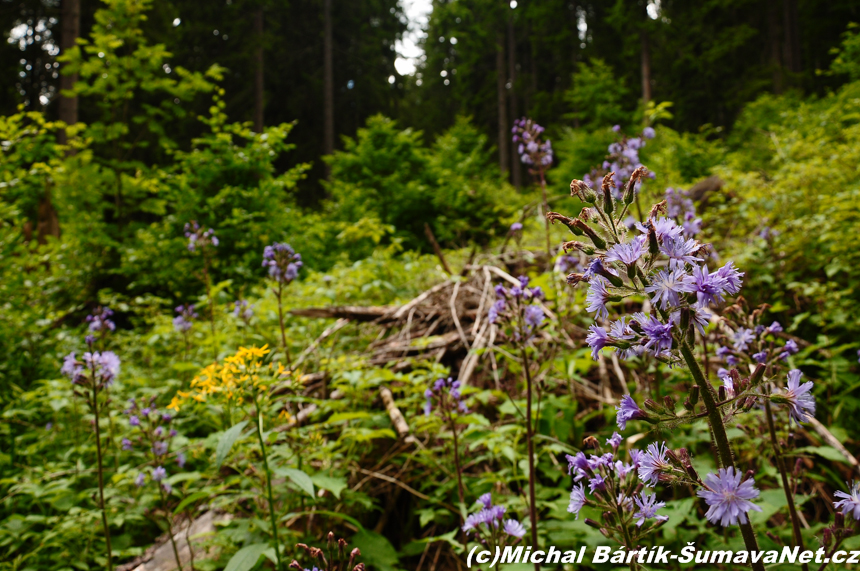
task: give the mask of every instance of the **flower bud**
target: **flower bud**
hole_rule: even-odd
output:
[[[662,411],[662,407],[657,403],[653,399],[647,398],[643,401],[643,405],[650,410],[658,413]]]
[[[682,332],[688,331],[690,325],[691,311],[689,307],[683,307],[680,311],[680,327]]]
[[[573,179],[570,184],[571,196],[577,196],[582,202],[593,203],[596,201],[596,195],[592,189],[584,182],[580,180]]]
[[[749,411],[756,403],[756,397],[754,396],[749,396],[744,404],[743,409],[745,411]]]
[[[575,231],[573,226],[574,220],[569,217],[563,215],[555,212],[547,212],[545,218],[554,224],[556,220],[560,222],[566,226],[576,235],[582,235],[582,231]]]
[[[598,235],[597,232],[580,219],[576,219],[573,224],[573,227],[577,228],[590,238],[595,247],[602,250],[606,248],[606,241]]]
[[[793,471],[793,475],[796,477],[800,477],[802,473],[803,465],[803,461],[800,457],[796,461],[795,466]]]
[[[684,468],[687,473],[694,481],[698,481],[699,477],[696,470],[694,468],[691,463],[687,462],[684,466]]]
[[[689,398],[692,405],[697,405],[699,398],[699,385],[692,385],[689,394]]]
[[[566,280],[568,285],[574,286],[583,281],[587,281],[582,273],[572,273],[567,276]]]
[[[691,401],[689,397],[687,397],[683,403],[684,408],[689,411],[694,411],[695,407],[695,406]]]
[[[602,516],[603,522],[610,526],[614,525],[614,517],[612,513],[608,511],[604,512],[603,512]]]
[[[668,395],[664,397],[664,402],[665,406],[668,411],[674,411],[674,410],[676,406],[676,401],[672,397]]]
[[[303,571],[303,567],[295,560],[293,560],[289,565],[290,570],[291,569],[295,569],[298,571]]]
[[[825,549],[829,548],[832,541],[832,533],[830,528],[824,528],[822,536],[822,545]]]
[[[674,464],[678,465],[682,465],[681,459],[679,457],[676,451],[672,449],[668,449],[666,452],[667,456],[671,459]]]
[[[650,220],[656,218],[660,213],[665,214],[667,211],[667,202],[668,201],[664,200],[660,202],[655,204],[654,204],[649,212],[648,219]]]
[[[655,228],[653,226],[649,220],[648,227],[648,233],[649,253],[652,255],[657,255],[660,251],[659,244]]]
[[[748,470],[744,475],[742,482],[748,480],[753,479],[755,475],[755,471],[753,470]]]
[[[723,402],[726,400],[727,396],[727,392],[725,386],[721,385],[718,389],[718,402]]]
[[[563,244],[563,248],[565,252],[575,249],[584,253],[589,256],[594,255],[595,251],[593,247],[578,241],[568,241]]]
[[[604,528],[600,528],[599,530],[602,535],[607,538],[610,538],[612,534],[611,533],[608,529]]]
[[[630,205],[634,201],[635,193],[635,186],[637,182],[647,175],[647,170],[643,165],[633,171],[628,182],[623,196],[623,200],[626,205]]]
[[[345,558],[345,553],[347,545],[347,543],[345,539],[341,538],[339,538],[337,544],[338,542],[338,546],[339,558],[341,559]]]
[[[329,531],[327,535],[327,542],[329,550],[330,550],[334,547],[335,541],[335,536],[333,532]]]
[[[353,569],[353,571],[365,571],[365,564],[363,563],[358,563]]]
[[[591,527],[596,529],[600,529],[601,525],[597,522],[587,517],[584,521],[585,524]]]
[[[759,363],[756,367],[750,379],[750,387],[755,387],[762,379],[766,368],[765,364]]]
[[[842,512],[837,512],[834,517],[834,527],[837,529],[842,529],[844,526],[844,513]]]
[[[604,176],[602,183],[603,199],[603,211],[610,216],[614,208],[614,201],[612,196],[611,189],[614,185],[613,180],[614,172],[610,172]]]

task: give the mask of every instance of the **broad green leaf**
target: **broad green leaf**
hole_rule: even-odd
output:
[[[177,506],[174,511],[174,514],[178,514],[187,506],[192,503],[209,496],[211,492],[203,490],[205,491],[199,491],[192,494],[183,499]]]
[[[234,555],[227,564],[224,571],[249,571],[254,568],[263,554],[269,547],[267,544],[259,543],[244,547],[234,554]]]
[[[360,548],[362,556],[362,561],[366,563],[369,567],[381,571],[393,571],[397,569],[398,561],[398,556],[396,551],[391,544],[384,536],[368,530],[365,530],[353,536],[351,543]]]
[[[313,498],[315,497],[314,490],[314,486],[313,482],[308,474],[301,470],[289,468],[281,468],[275,471],[279,475],[287,477],[303,491]]]
[[[223,433],[217,445],[216,452],[216,470],[220,468],[224,460],[230,451],[235,442],[240,436],[242,431],[248,423],[248,421],[241,421]]]
[[[322,474],[316,474],[311,477],[312,482],[319,488],[330,491],[337,499],[340,499],[340,495],[342,490],[348,486],[347,481],[343,478],[332,477]]]
[[[344,412],[342,413],[336,413],[329,417],[326,423],[328,424],[350,420],[369,418],[371,414],[364,412]]]
[[[808,446],[795,450],[795,453],[811,453],[816,454],[828,460],[845,463],[848,463],[847,459],[837,450],[835,448],[828,446]]]

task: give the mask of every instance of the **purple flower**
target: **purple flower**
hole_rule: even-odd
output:
[[[131,415],[129,418],[129,424],[132,426],[138,426],[140,425],[140,421],[137,415]]]
[[[513,519],[509,519],[504,521],[503,529],[505,533],[513,537],[522,538],[526,534],[526,530],[523,525],[519,522]]]
[[[585,270],[583,275],[586,280],[590,280],[603,273],[609,273],[616,276],[618,275],[616,271],[610,268],[605,268],[601,258],[596,257],[591,260]]]
[[[606,288],[608,282],[599,276],[595,276],[591,281],[589,290],[586,299],[587,305],[586,309],[590,312],[596,312],[596,318],[608,318],[608,311],[606,304],[612,294]]]
[[[468,515],[462,527],[463,532],[467,533],[475,529],[482,522],[479,518],[479,514],[475,513]]]
[[[153,446],[152,451],[155,456],[161,456],[167,453],[168,447],[167,442],[161,441],[156,441]]]
[[[731,295],[736,295],[740,290],[742,283],[744,272],[739,272],[734,266],[733,261],[729,261],[716,272],[717,276],[725,280],[726,284],[725,289]]]
[[[492,494],[488,492],[488,493],[483,494],[478,498],[477,503],[483,504],[484,508],[488,509],[492,507]]]
[[[605,329],[596,325],[591,325],[589,328],[589,333],[586,338],[587,343],[591,349],[593,360],[598,360],[600,350],[606,346],[609,340]]]
[[[591,467],[584,453],[580,451],[574,456],[566,455],[569,467],[569,474],[573,475],[574,482],[578,482],[589,474]]]
[[[186,464],[186,457],[184,453],[180,452],[176,455],[176,460],[177,464],[180,468],[184,468]]]
[[[766,328],[766,332],[769,333],[776,333],[784,331],[781,325],[778,321],[774,321],[771,325]]]
[[[668,516],[657,516],[656,511],[666,506],[665,502],[658,502],[656,494],[643,494],[633,498],[639,510],[633,517],[638,518],[636,525],[640,527],[644,524],[645,520],[653,518],[660,522],[668,520]]]
[[[642,133],[642,137],[648,139],[652,139],[655,137],[656,133],[653,127],[648,126],[643,129]]]
[[[856,520],[860,520],[860,481],[853,481],[849,484],[849,494],[841,491],[836,491],[834,495],[842,500],[833,504],[835,508],[840,510],[846,516],[851,516]]]
[[[595,476],[589,480],[588,484],[591,492],[593,493],[596,491],[602,491],[606,489],[605,479],[599,474],[595,474]]]
[[[647,339],[645,345],[645,349],[657,356],[666,351],[671,350],[673,341],[672,332],[673,324],[671,319],[669,323],[665,324],[653,316],[638,313],[633,317],[640,325]]]
[[[582,483],[574,486],[571,491],[569,504],[567,511],[575,515],[575,519],[577,519],[580,511],[587,501]]]
[[[779,358],[783,360],[787,360],[788,356],[795,354],[799,352],[799,348],[797,344],[793,339],[789,339],[782,348],[782,352],[780,353]]]
[[[163,480],[167,477],[167,473],[164,467],[158,466],[152,471],[152,477],[154,481],[159,482]]]
[[[114,331],[116,327],[114,322],[110,318],[114,313],[110,308],[104,307],[98,307],[94,312],[86,317],[86,320],[89,324],[89,330],[93,332],[99,332]]]
[[[516,222],[512,224],[511,223],[510,230],[511,233],[515,233],[521,230],[522,230],[523,226],[521,222]]]
[[[610,446],[614,449],[618,448],[623,440],[623,438],[618,432],[614,432],[611,438],[606,440],[606,444]]]
[[[133,445],[131,441],[127,438],[123,438],[122,441],[122,449],[126,451],[130,451],[133,449]]]
[[[767,362],[768,356],[767,352],[768,351],[764,350],[763,351],[756,353],[752,355],[753,359],[758,363],[762,363],[763,364]]]
[[[733,335],[733,346],[736,351],[745,351],[754,339],[754,333],[751,329],[743,328],[739,328]]]
[[[680,269],[673,270],[661,270],[654,277],[651,284],[645,288],[646,292],[655,294],[653,300],[660,305],[661,309],[666,310],[669,305],[676,306],[680,305],[679,293],[694,291],[693,278],[687,275]]]
[[[617,424],[620,430],[626,430],[626,423],[631,420],[642,419],[647,418],[646,414],[641,410],[629,394],[623,396],[619,406],[615,406],[617,413]]]
[[[197,248],[204,249],[210,246],[216,247],[220,243],[215,234],[214,230],[210,228],[204,231],[195,220],[185,224],[185,235],[189,241],[187,247],[189,251],[194,252]]]
[[[74,351],[64,357],[64,361],[60,373],[69,378],[74,384],[78,384],[83,381],[85,377],[83,369],[80,363],[76,359],[76,355]]]
[[[669,268],[682,269],[686,263],[694,264],[703,260],[702,259],[691,255],[698,250],[701,246],[696,240],[692,239],[685,240],[683,237],[677,237],[673,239],[665,239],[660,247],[661,252],[669,258]]]
[[[659,482],[661,473],[671,471],[673,467],[667,458],[668,451],[665,442],[661,443],[651,443],[642,457],[638,472],[639,478],[645,483],[654,486]]]
[[[542,306],[536,305],[530,305],[525,308],[524,320],[529,327],[533,329],[539,327],[543,321],[545,316]]]
[[[197,319],[198,315],[195,310],[195,307],[192,303],[187,305],[181,305],[175,308],[175,312],[179,314],[173,320],[174,329],[180,333],[185,333],[193,327],[193,320]]]
[[[755,482],[752,478],[742,481],[742,474],[733,467],[720,468],[717,475],[710,473],[706,476],[704,481],[706,488],[697,492],[698,496],[704,499],[709,508],[705,515],[708,520],[714,524],[718,523],[724,527],[741,523],[747,523],[747,513],[751,510],[762,511],[762,509],[751,501],[759,496],[759,490],[754,487]]]
[[[798,423],[807,422],[814,417],[816,406],[814,397],[811,393],[814,382],[810,381],[800,384],[802,373],[799,369],[793,369],[788,372],[787,376],[788,380],[787,387],[780,395],[783,398],[788,400],[789,411],[791,419]]]
[[[620,132],[621,128],[620,125],[617,124],[612,127],[612,130],[616,133]]]
[[[146,478],[145,474],[141,472],[142,473],[139,473],[135,479],[135,483],[137,487],[141,487],[145,484]]]
[[[643,245],[644,241],[637,239],[633,241],[625,244],[618,244],[613,246],[607,251],[605,259],[608,261],[617,261],[629,266],[633,265],[640,259],[644,252]]]
[[[488,319],[490,323],[497,323],[500,313],[505,311],[506,307],[506,303],[504,299],[498,299],[490,308],[488,312]]]
[[[725,279],[719,277],[716,273],[709,273],[706,265],[704,266],[694,266],[692,270],[692,280],[693,290],[697,295],[697,302],[700,307],[705,307],[711,304],[721,303],[723,299],[722,295],[726,285]]]

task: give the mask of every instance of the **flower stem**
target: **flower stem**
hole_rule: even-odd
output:
[[[106,542],[108,565],[108,571],[112,571],[113,567],[112,562],[112,552],[109,528],[105,505],[104,496],[103,463],[99,422],[98,388],[95,384],[96,382],[95,375],[93,372],[92,405],[92,409],[94,414],[97,451],[98,482],[99,488],[99,500],[102,517],[104,533]]]
[[[538,545],[537,528],[537,517],[535,483],[534,449],[533,438],[532,413],[532,380],[525,343],[524,341],[521,346],[521,352],[523,363],[523,367],[526,380],[527,390],[526,424],[527,432],[526,431],[529,476],[528,480],[529,490],[529,514],[531,526],[531,534],[532,544],[535,549]],[[540,571],[540,564],[535,563],[535,571]]]
[[[454,420],[450,415],[449,411],[449,418],[453,435],[454,453],[455,466],[457,475],[458,493],[459,501],[462,507],[465,502],[465,497],[464,488],[462,480],[462,471],[459,453],[459,448],[456,424]]]
[[[679,341],[680,351],[695,381],[700,387],[700,394],[706,409],[714,438],[718,450],[720,462],[724,468],[734,467],[734,461],[731,449],[720,412],[717,407],[713,392],[713,388],[705,378],[703,373],[686,338],[682,337]],[[759,550],[756,536],[748,519],[747,522],[739,524],[745,545],[748,551],[755,552]],[[764,571],[764,565],[760,562],[752,562],[752,568],[756,571]]]
[[[786,465],[776,435],[771,408],[770,401],[765,398],[765,410],[771,441],[778,470],[779,470],[791,520],[794,538],[794,545],[800,548],[800,551],[806,551],[801,533],[800,524],[793,496],[789,487]],[[808,571],[809,567],[807,563],[802,563],[803,571]]]
[[[166,498],[164,490],[160,483],[156,483],[160,493],[162,506],[165,511],[165,518],[168,528],[168,532],[176,562],[179,571],[183,571],[183,570],[179,554],[175,541],[170,513],[166,506]],[[191,549],[191,545],[189,544],[189,550]]]
[[[262,411],[258,403],[257,397],[255,393],[254,400],[255,407],[257,410],[257,432],[264,464],[269,506],[269,513],[272,525],[272,530],[275,543],[275,550],[278,570],[283,571],[280,553],[278,533],[277,532],[277,526],[274,509],[274,503],[271,482],[271,474],[267,458],[267,454],[263,434],[263,420]]]
[[[281,336],[282,347],[285,353],[285,357],[289,368],[292,368],[290,353],[287,344],[285,332],[285,328],[282,303],[282,285],[279,281],[276,292],[278,305],[278,310],[279,324]]]

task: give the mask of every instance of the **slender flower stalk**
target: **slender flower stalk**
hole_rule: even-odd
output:
[[[269,513],[275,545],[275,551],[278,571],[283,571],[283,568],[280,551],[280,544],[277,527],[277,520],[275,514],[275,506],[271,482],[272,478],[263,434],[263,414],[255,391],[254,396],[254,406],[256,410],[256,422],[257,434],[261,450],[264,466],[266,481],[269,509]]]
[[[537,179],[541,189],[542,197],[542,204],[545,212],[549,210],[546,183],[546,173],[553,163],[553,151],[550,139],[542,140],[544,128],[530,119],[524,117],[515,121],[512,130],[514,143],[518,145],[517,150],[522,162],[529,166],[529,172]],[[550,221],[545,219],[546,250],[548,259],[552,260],[553,256],[550,233]]]
[[[426,402],[424,410],[425,416],[429,416],[434,409],[451,431],[453,439],[455,468],[457,480],[458,497],[461,507],[465,508],[465,488],[463,482],[463,472],[460,454],[458,434],[460,430],[459,415],[468,413],[468,409],[462,398],[460,380],[456,381],[449,377],[437,379],[430,388],[426,389],[425,394]]]
[[[276,242],[264,248],[262,266],[268,268],[269,277],[277,284],[272,288],[276,296],[278,307],[278,314],[282,348],[284,352],[288,367],[292,367],[289,349],[286,337],[283,307],[283,299],[284,288],[297,278],[299,270],[302,266],[301,255],[295,252],[289,244]]]
[[[218,353],[218,347],[216,333],[214,302],[212,295],[211,270],[212,256],[212,249],[219,245],[219,241],[212,227],[205,231],[195,220],[185,224],[185,235],[189,241],[187,247],[190,252],[200,251],[202,255],[204,264],[202,278],[205,285],[209,311],[209,317],[213,349],[213,359],[217,361]]]

